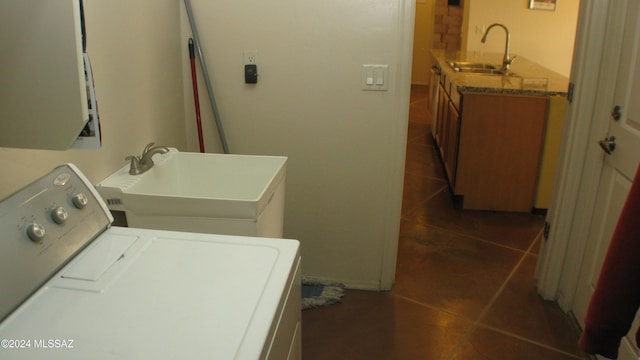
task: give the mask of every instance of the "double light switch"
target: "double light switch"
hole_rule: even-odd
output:
[[[388,65],[362,64],[362,90],[380,91],[384,91],[388,90]]]

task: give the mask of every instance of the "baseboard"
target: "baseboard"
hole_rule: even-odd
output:
[[[349,279],[340,279],[332,278],[317,276],[303,275],[303,277],[315,280],[322,282],[333,282],[337,283],[344,284],[345,288],[355,290],[381,291],[383,290],[380,285],[380,281],[361,281]]]

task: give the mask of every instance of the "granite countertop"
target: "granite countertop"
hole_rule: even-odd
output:
[[[569,83],[569,79],[555,72],[522,57],[518,56],[510,67],[511,75],[493,75],[456,72],[445,62],[450,60],[476,62],[493,64],[500,69],[504,54],[500,53],[468,52],[470,53],[454,52],[442,50],[432,50],[432,54],[438,63],[444,75],[448,77],[454,87],[460,92],[483,92],[545,96],[566,96]]]

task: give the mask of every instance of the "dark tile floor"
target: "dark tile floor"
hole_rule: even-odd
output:
[[[573,326],[556,304],[542,300],[536,293],[534,274],[544,217],[524,214],[472,211],[462,211],[453,205],[436,151],[428,134],[427,87],[415,85],[412,90],[401,229],[399,243],[396,282],[391,292],[373,292],[348,290],[341,304],[303,311],[302,350],[304,360],[326,359],[452,359],[457,360],[480,359],[551,359],[588,359],[577,347],[577,336]]]

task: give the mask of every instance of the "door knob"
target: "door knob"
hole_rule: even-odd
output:
[[[619,121],[622,115],[621,109],[621,106],[617,105],[615,105],[613,109],[611,114],[614,119],[614,120]]]
[[[612,154],[616,147],[616,138],[613,136],[611,136],[607,138],[598,142],[603,151],[604,151],[608,154]]]

